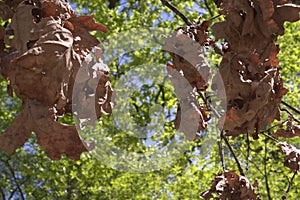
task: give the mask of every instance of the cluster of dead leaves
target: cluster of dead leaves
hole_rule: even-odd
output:
[[[289,144],[286,142],[279,142],[279,146],[281,147],[282,152],[285,156],[284,165],[289,168],[293,171],[295,172],[299,171],[300,167],[300,150],[293,146],[294,145]],[[280,123],[279,129],[271,136],[276,137],[291,138],[295,137],[300,136],[300,126],[299,124],[295,124],[292,117],[290,117],[287,121],[281,124]]]
[[[285,21],[293,22],[299,20],[299,16],[300,6],[294,5],[285,0],[271,0],[259,1],[237,0],[215,1],[221,9],[221,14],[225,14],[225,21],[214,24],[212,27],[216,39],[224,38],[227,45],[223,50],[224,54],[219,70],[226,90],[218,90],[218,96],[225,101],[227,101],[227,114],[221,118],[220,124],[224,124],[223,128],[229,136],[236,136],[247,132],[252,133],[254,138],[258,139],[258,132],[275,119],[280,119],[280,113],[279,106],[282,96],[288,91],[283,86],[276,56],[280,49],[275,43],[278,36],[284,34],[284,29],[283,25]],[[214,88],[222,88],[217,85]],[[218,83],[222,81],[214,81]]]
[[[283,153],[284,155],[285,153],[285,158],[284,165],[289,168],[293,171],[295,172],[299,172],[300,166],[300,150],[295,147],[294,146],[289,144],[285,142],[280,142],[279,144]]]
[[[271,136],[276,137],[291,138],[295,137],[300,136],[300,124],[295,124],[292,117],[290,117],[287,121],[281,124],[280,123],[280,128]]]
[[[255,193],[255,189],[259,186],[258,185],[257,181],[252,185],[246,177],[238,175],[235,171],[229,171],[227,172],[223,172],[216,175],[214,179],[210,189],[209,190],[202,193],[201,193],[200,197],[204,198],[205,199],[210,199],[214,197],[214,199],[227,200],[255,200],[260,199],[259,195]]]
[[[74,83],[77,73],[88,54],[100,42],[89,32],[94,30],[104,32],[108,31],[105,26],[94,21],[93,16],[79,16],[75,14],[69,4],[62,0],[56,0],[36,1],[27,0],[23,1],[9,1],[1,2],[0,7],[2,19],[6,20],[11,18],[11,22],[7,28],[0,26],[0,41],[1,71],[2,76],[11,82],[8,91],[12,96],[13,90],[17,96],[22,99],[23,105],[23,110],[15,119],[13,125],[6,130],[0,137],[0,148],[8,153],[12,153],[16,148],[21,146],[28,138],[33,130],[36,134],[38,139],[38,143],[45,149],[48,156],[52,159],[60,159],[61,154],[65,154],[69,157],[75,159],[79,159],[81,153],[89,148],[92,148],[92,144],[88,143],[84,144],[77,132],[75,126],[67,125],[58,122],[58,118],[67,113],[72,113],[72,92]],[[85,77],[84,83],[95,80],[99,80],[94,75],[102,76],[96,88],[96,108],[98,117],[111,112],[110,98],[112,91],[108,77],[109,69],[104,70],[97,68],[92,68]],[[85,102],[88,97],[83,97],[77,102]],[[100,61],[100,55],[98,55],[98,61]],[[7,44],[12,47],[6,48]]]
[[[173,60],[173,64],[169,64],[167,67],[169,76],[175,89],[175,92],[179,100],[176,118],[175,121],[175,128],[183,132],[186,136],[188,140],[194,140],[196,137],[196,132],[206,128],[206,123],[209,119],[207,114],[205,105],[201,105],[196,98],[197,96],[197,92],[206,90],[208,86],[208,81],[211,76],[210,68],[204,57],[204,53],[203,46],[208,45],[211,41],[208,35],[207,29],[210,22],[206,21],[199,25],[193,25],[186,27],[182,27],[174,31],[166,40],[163,49],[169,52]]]

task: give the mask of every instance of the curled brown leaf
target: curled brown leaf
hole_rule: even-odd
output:
[[[283,153],[284,155],[285,153],[285,158],[284,165],[289,168],[294,172],[299,171],[300,165],[300,150],[295,147],[294,146],[289,144],[286,142],[280,142],[279,144]]]
[[[251,185],[250,181],[245,177],[239,175],[234,172],[236,171],[228,171],[226,172],[222,172],[216,175],[209,190],[201,193],[200,196],[201,197],[207,200],[217,196],[218,199],[223,199],[234,200],[238,199],[243,200],[256,200],[260,199],[260,195],[255,193],[255,190],[258,185],[257,181],[255,182],[255,186]]]
[[[15,49],[5,49],[1,54],[1,74],[10,81],[11,85],[10,93],[14,90],[16,95],[23,100],[23,110],[16,118],[12,126],[7,129],[0,137],[1,149],[11,154],[15,149],[21,146],[28,138],[31,132],[35,132],[38,138],[38,142],[51,159],[60,159],[62,154],[74,159],[79,159],[81,153],[93,148],[92,142],[83,142],[78,134],[75,126],[60,123],[57,119],[71,112],[73,86],[78,72],[81,67],[82,61],[85,60],[91,49],[98,45],[99,41],[89,33],[92,30],[103,31],[107,31],[106,27],[95,22],[92,16],[79,16],[75,15],[69,4],[62,0],[57,1],[47,0],[40,3],[29,2],[25,1],[16,7],[6,2],[7,6],[16,8],[13,17],[11,26],[13,29],[14,38],[12,44]],[[97,85],[97,101],[95,105],[97,117],[98,119],[103,114],[107,114],[111,113],[112,107],[111,102],[112,90],[109,80],[109,71],[107,65],[105,69],[97,69],[103,77]],[[101,63],[101,54],[97,53],[97,62]],[[87,77],[86,81],[92,81],[93,77]],[[91,63],[91,68],[94,69],[95,65]]]

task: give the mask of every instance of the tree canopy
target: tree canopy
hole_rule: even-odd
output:
[[[300,191],[299,173],[300,159],[300,113],[299,109],[300,71],[300,28],[299,15],[300,7],[297,3],[284,0],[252,1],[185,1],[147,0],[143,1],[121,0],[86,1],[73,0],[69,3],[62,1],[16,1],[0,1],[1,18],[0,103],[0,199],[207,199],[211,198],[230,199],[298,199]],[[74,95],[77,86],[83,92]],[[94,116],[89,114],[95,109]],[[93,130],[88,129],[91,124]]]

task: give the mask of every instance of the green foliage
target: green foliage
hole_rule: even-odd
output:
[[[0,199],[5,196],[6,200],[11,195],[16,199],[21,199],[21,190],[26,199],[135,199],[199,199],[200,192],[208,189],[215,174],[222,170],[218,144],[209,142],[217,139],[218,131],[216,127],[211,127],[200,136],[198,140],[190,143],[190,147],[171,165],[157,171],[139,174],[114,170],[95,158],[85,153],[79,161],[74,161],[64,157],[58,161],[51,161],[37,144],[34,134],[23,148],[19,148],[14,154],[9,156],[2,152],[0,154]],[[175,15],[158,0],[137,1],[131,0],[118,2],[115,8],[110,9],[108,0],[101,1],[93,0],[89,1],[75,0],[79,12],[88,12],[95,15],[96,20],[107,26],[110,31],[106,34],[97,34],[98,38],[103,41],[115,38],[118,34],[135,28],[160,27],[172,30],[184,25],[183,21]],[[280,199],[286,189],[293,174],[283,166],[283,157],[278,146],[274,142],[263,137],[256,141],[250,139],[250,149],[248,148],[246,136],[242,136],[230,141],[246,172],[246,176],[252,183],[257,179],[262,199],[268,199],[268,193],[274,199]],[[300,50],[300,22],[286,25],[286,31],[279,41],[281,50],[279,57],[283,79],[290,92],[285,96],[285,101],[299,108],[300,78],[299,80],[300,62],[299,58]],[[154,101],[159,104],[165,106],[168,111],[176,107],[176,98],[170,86],[166,86],[164,100],[160,94],[157,98],[158,85],[153,92],[147,88],[133,95],[130,102],[131,115],[137,124],[143,126],[147,124],[152,119],[147,114]],[[121,56],[117,56],[108,63],[112,74],[111,79],[114,87],[122,75],[134,67],[144,63],[156,63],[165,65],[171,58],[164,52],[146,48],[144,49],[126,53],[128,61],[124,61]],[[1,79],[0,102],[1,106],[0,115],[0,133],[6,129],[20,109],[21,102],[16,98],[9,97],[6,92],[7,82]],[[201,20],[212,18],[202,1],[183,1],[175,0],[171,2],[191,20],[196,20],[201,16]],[[134,137],[128,137],[126,133],[115,128],[105,129],[119,147],[134,150],[142,150],[146,147],[136,145],[139,141]],[[300,191],[299,177],[295,177],[288,199],[296,199]],[[233,155],[225,148],[226,168],[238,170],[233,159]],[[174,128],[171,122],[165,128],[166,137],[170,137],[174,132]],[[213,63],[219,63],[219,56],[208,54]],[[288,140],[296,146],[300,147],[300,138]],[[64,117],[61,121],[69,124],[74,122],[70,117]],[[108,128],[113,126],[108,118],[102,121]],[[209,1],[213,15],[217,15],[216,7]],[[149,95],[149,101],[141,103],[138,99]],[[287,115],[282,118],[286,119]]]

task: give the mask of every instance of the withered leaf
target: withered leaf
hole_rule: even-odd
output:
[[[295,147],[294,146],[289,144],[286,142],[279,142],[279,144],[283,153],[284,154],[286,155],[284,163],[285,166],[289,168],[294,172],[299,171],[300,165],[300,150]]]
[[[211,77],[211,74],[209,66],[205,59],[204,54],[203,46],[211,43],[207,33],[207,29],[209,25],[209,21],[205,21],[201,25],[197,26],[193,25],[185,28],[180,28],[173,32],[166,40],[163,49],[168,52],[169,52],[173,60],[173,65],[169,64],[167,67],[167,71],[175,89],[175,92],[179,101],[176,117],[175,121],[174,121],[176,129],[183,132],[188,140],[194,140],[196,137],[196,132],[206,128],[206,123],[209,119],[208,114],[207,116],[205,106],[201,106],[196,98],[196,92],[205,91],[208,86],[208,81]]]
[[[246,177],[238,175],[235,171],[229,171],[225,172],[222,172],[216,175],[209,190],[201,193],[200,196],[201,197],[207,200],[212,198],[216,196],[214,194],[218,195],[217,199],[237,200],[235,199],[246,200],[256,200],[260,199],[260,198],[259,194],[256,194],[255,191],[256,187],[253,186]],[[254,185],[258,185],[257,180]]]
[[[81,55],[85,57],[90,51],[92,46],[93,47],[99,45],[99,41],[95,38],[97,37],[91,35],[90,32],[94,30],[102,32],[107,32],[108,30],[105,26],[99,23],[96,23],[92,16],[78,16],[74,14],[73,14],[69,20],[68,20],[72,25],[73,30],[70,31],[72,32],[74,39],[74,48],[77,54]]]
[[[278,137],[291,138],[300,136],[300,124],[295,124],[290,120],[289,120],[280,126],[282,127],[278,129],[272,136],[274,137]],[[286,127],[284,130],[283,126],[287,126]]]
[[[79,159],[82,152],[93,148],[92,143],[82,141],[78,134],[75,126],[63,124],[58,122],[58,118],[64,116],[65,113],[71,113],[72,97],[73,87],[77,73],[81,66],[82,62],[93,47],[99,44],[99,41],[88,32],[92,30],[101,31],[107,31],[106,27],[95,22],[92,16],[86,16],[82,17],[75,15],[69,4],[62,0],[55,1],[51,0],[47,0],[39,4],[24,2],[19,5],[14,13],[11,26],[14,33],[13,46],[18,50],[6,49],[1,52],[1,75],[10,81],[11,85],[9,92],[15,91],[16,95],[23,100],[23,110],[20,115],[16,117],[13,125],[4,132],[0,137],[1,149],[11,154],[15,149],[21,146],[27,139],[31,132],[35,132],[38,138],[38,142],[51,159],[60,159],[62,154],[74,159]],[[95,106],[98,119],[103,114],[110,114],[112,110],[111,98],[113,89],[110,87],[108,66],[107,69],[101,68],[100,73],[102,73],[103,77],[97,85],[97,89],[96,93],[97,99]],[[13,11],[16,6],[9,1],[5,2]],[[97,53],[97,62],[101,62],[101,54]],[[82,82],[87,82],[93,79],[89,76]],[[42,14],[37,21],[35,14]],[[4,33],[4,38],[8,36]]]
[[[200,105],[195,95],[196,95],[189,83],[177,70],[172,68],[169,66],[167,69],[169,77],[170,78],[175,89],[176,95],[179,101],[176,117],[174,123],[176,129],[183,132],[188,140],[192,141],[192,140],[196,139],[196,132],[202,130],[206,129],[206,123],[210,118],[207,116],[205,107]]]
[[[42,10],[42,16],[43,18],[50,17],[54,17],[52,18],[58,17],[63,20],[65,20],[69,19],[74,12],[69,4],[70,3],[68,3],[64,1],[57,1],[49,0],[47,1],[43,1],[42,4],[41,8]]]
[[[3,2],[0,2],[0,16],[3,20],[7,20],[11,18],[12,18],[13,14],[13,12],[10,7],[11,6],[9,6]]]
[[[217,91],[218,97],[222,99],[224,104],[227,104],[227,112],[220,120],[219,124],[227,133],[227,135],[235,136],[245,133],[251,133],[256,139],[259,131],[276,119],[280,119],[279,105],[282,97],[287,91],[283,86],[283,84],[278,66],[279,62],[276,57],[279,52],[279,47],[275,44],[276,38],[281,32],[284,21],[294,21],[299,19],[299,11],[296,15],[297,6],[293,6],[283,1],[274,1],[270,0],[262,1],[254,1],[251,4],[247,1],[235,1],[224,1],[221,5],[222,11],[225,15],[225,21],[214,24],[212,28],[217,39],[224,38],[228,43],[228,47],[223,56],[219,69],[223,82],[213,86]],[[285,16],[280,17],[282,10],[286,9]],[[287,14],[289,9],[292,9],[291,13]],[[225,95],[224,92],[223,83],[225,87]],[[221,78],[213,78],[216,80]]]
[[[31,126],[30,122],[29,121],[29,115],[28,110],[23,110],[19,115],[15,117],[14,121],[12,126],[11,126],[7,129],[5,131],[1,136],[0,134],[0,149],[8,153],[9,154],[13,153],[16,149],[20,147],[26,142],[30,135],[32,131],[30,126]]]
[[[32,40],[31,35],[31,31],[34,27],[35,26],[34,17],[31,13],[34,8],[36,8],[37,7],[33,5],[29,5],[24,2],[22,2],[17,8],[16,13],[14,14],[12,18],[11,27],[14,31],[14,37],[12,43],[13,46],[21,53],[23,53],[27,51],[27,43]]]

